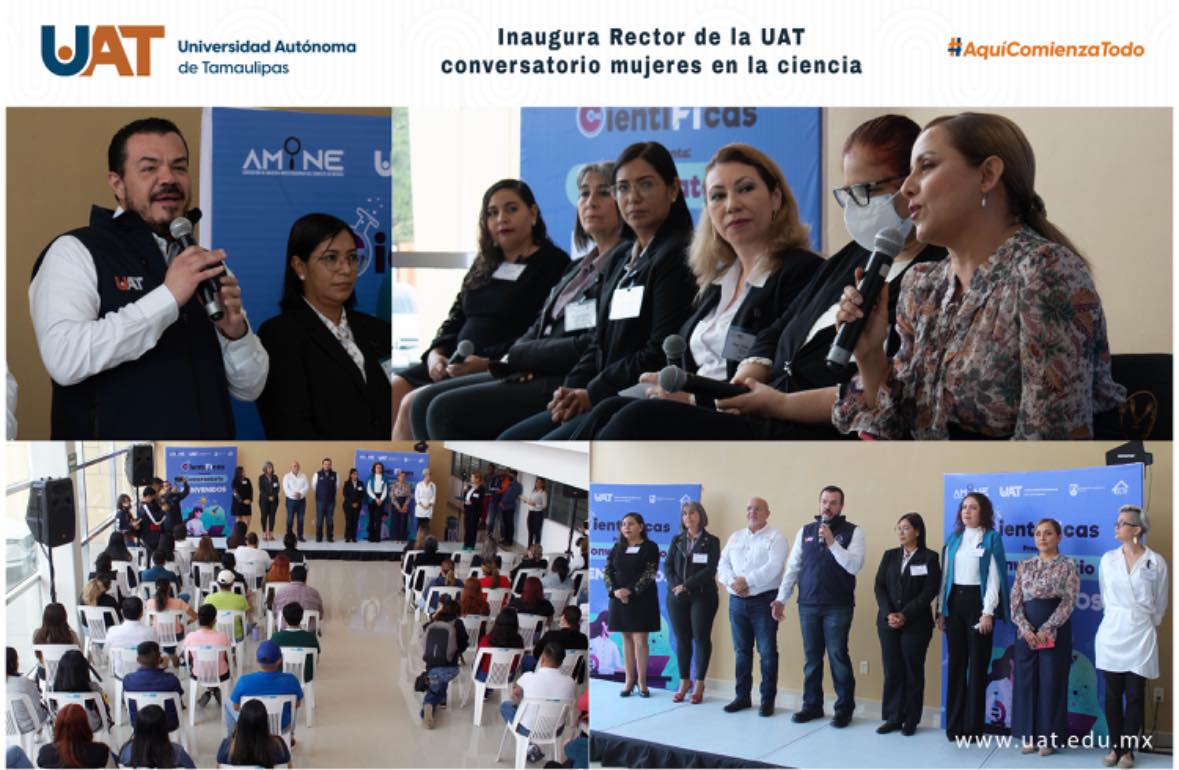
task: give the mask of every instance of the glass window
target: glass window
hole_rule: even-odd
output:
[[[588,493],[584,490],[568,485],[555,482],[549,482],[549,507],[545,518],[574,529],[588,519]]]
[[[49,597],[40,583],[36,583],[6,603],[6,627],[5,631],[6,645],[14,647],[18,653],[20,673],[26,673],[37,665],[32,647],[33,632],[40,627],[43,608]],[[71,622],[71,627],[76,627],[76,620]]]
[[[6,567],[6,585],[10,589],[18,583],[36,572],[37,563],[36,558],[37,548],[25,520],[29,492],[27,487],[17,492],[6,495],[5,539]]]
[[[83,506],[79,511],[85,515],[86,529],[88,533],[94,530],[114,515],[115,501],[117,497],[116,484],[121,475],[122,462],[123,456],[120,455],[86,467],[82,469],[84,495]]]
[[[25,442],[8,442],[6,449],[6,463],[5,484],[11,486],[27,481],[31,478],[29,444]]]

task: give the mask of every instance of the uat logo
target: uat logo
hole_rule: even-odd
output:
[[[53,74],[64,77],[78,75],[90,77],[98,66],[107,65],[114,67],[120,77],[145,77],[151,75],[152,40],[165,37],[164,25],[98,25],[92,30],[88,25],[75,25],[72,45],[68,42],[58,45],[56,27],[44,24],[41,28],[41,54],[44,65]]]

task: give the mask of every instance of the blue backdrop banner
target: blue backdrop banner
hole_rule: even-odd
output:
[[[215,108],[206,111],[202,139],[201,205],[206,218],[200,226],[201,243],[227,250],[229,266],[241,282],[245,307],[254,329],[278,313],[285,265],[285,250],[291,225],[302,215],[314,212],[330,213],[351,224],[361,241],[361,273],[356,287],[357,309],[375,315],[378,305],[378,293],[389,270],[387,235],[391,226],[391,117],[266,110]],[[264,437],[254,404],[234,403],[238,439],[255,439]]]
[[[408,483],[412,486],[421,480],[423,472],[429,466],[429,455],[423,453],[357,449],[355,453],[355,466],[362,482],[366,484],[371,474],[372,466],[378,462],[383,464],[387,481],[390,485],[395,482],[399,471],[406,471]],[[368,522],[367,503],[362,506],[358,524],[358,532],[361,539],[366,537]],[[386,539],[389,534],[388,530],[389,518],[386,518],[385,525],[382,530],[382,539]],[[414,515],[415,503],[411,497],[409,512],[410,516]],[[346,479],[346,470],[341,476],[341,485]]]
[[[799,204],[801,219],[811,226],[812,248],[819,250],[822,221],[821,109],[812,108],[716,107],[584,107],[576,108],[528,108],[521,110],[521,178],[532,187],[554,243],[570,249],[577,202],[576,174],[585,163],[615,159],[626,146],[639,141],[656,141],[667,147],[675,159],[688,206],[697,220],[704,204],[704,169],[709,159],[722,145],[737,142],[753,145],[774,159],[780,166]]]
[[[1071,735],[1108,735],[1102,708],[1104,689],[1094,665],[1094,638],[1103,613],[1097,572],[1102,554],[1118,546],[1112,526],[1120,506],[1127,504],[1143,505],[1143,466],[1139,464],[1117,466],[1003,473],[947,474],[944,479],[945,531],[949,534],[956,525],[958,505],[968,492],[977,491],[987,495],[995,509],[995,528],[1003,537],[1009,585],[1014,584],[1017,562],[1037,555],[1034,539],[1035,524],[1042,518],[1054,518],[1062,525],[1063,535],[1059,550],[1076,561],[1081,581],[1077,602],[1071,618],[1074,653],[1069,678],[1068,724]],[[1015,630],[1011,623],[996,623],[987,693],[987,732],[1010,734]],[[942,689],[944,704],[948,656],[943,648]]]
[[[681,507],[686,502],[700,499],[701,484],[610,484],[590,483],[590,663],[592,676],[621,679],[623,674],[621,634],[609,631],[607,619],[609,601],[603,575],[608,554],[618,539],[618,524],[626,513],[637,512],[645,519],[647,537],[659,545],[661,557],[657,583],[661,620],[660,631],[649,635],[648,675],[653,686],[665,686],[679,680],[674,637],[666,613],[666,580],[662,570],[671,540],[681,529]]]
[[[165,475],[175,486],[177,477],[186,477],[190,488],[189,494],[181,500],[181,513],[184,521],[195,515],[201,520],[209,534],[214,537],[227,536],[232,528],[232,482],[237,462],[237,447],[233,446],[217,447],[165,447]]]

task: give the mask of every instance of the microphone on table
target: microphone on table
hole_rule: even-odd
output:
[[[219,276],[213,276],[202,281],[197,288],[197,295],[209,318],[215,322],[224,317],[224,309],[219,298],[220,283]],[[182,251],[197,244],[193,236],[193,225],[201,220],[202,212],[197,207],[189,211],[186,216],[179,216],[172,220],[169,226],[169,231],[174,240],[178,243]],[[223,261],[215,263],[224,267]]]
[[[474,344],[469,340],[464,339],[459,342],[455,351],[448,360],[448,364],[458,364],[464,362],[466,358],[474,353]]]
[[[724,399],[750,392],[746,386],[735,384],[725,381],[708,378],[689,373],[681,368],[669,365],[663,368],[659,373],[659,384],[662,389],[668,392],[685,392],[700,396],[706,396],[716,399]]]
[[[662,349],[666,357],[667,365],[677,367],[681,369],[685,369],[685,361],[684,356],[687,346],[685,339],[680,334],[673,334],[666,337],[662,345]]]
[[[857,341],[862,332],[886,281],[894,259],[902,250],[907,234],[894,227],[888,227],[877,233],[874,244],[874,250],[869,259],[860,282],[857,288],[862,297],[862,317],[841,327],[829,351],[826,362],[829,369],[839,370],[848,366]]]

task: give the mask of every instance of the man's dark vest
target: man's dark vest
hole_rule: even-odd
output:
[[[322,468],[316,473],[317,482],[315,488],[315,495],[317,502],[329,502],[334,501],[336,497],[337,481],[337,474],[335,470],[325,472]]]
[[[798,581],[799,591],[799,604],[854,606],[855,576],[847,572],[835,559],[825,541],[819,534],[819,522],[813,522],[803,527],[802,542],[802,564]],[[831,520],[828,525],[837,543],[846,548],[850,545],[856,526],[841,515]]]
[[[69,387],[53,383],[51,434],[52,439],[163,439],[168,438],[225,439],[234,437],[234,422],[217,332],[195,295],[180,309],[179,318],[165,330],[155,346],[136,360],[123,363]],[[91,211],[90,226],[68,232],[89,250],[96,270],[100,318],[138,300],[163,284],[167,266],[152,232],[138,215],[126,211],[116,218],[110,210],[94,206]],[[35,278],[48,247],[38,258],[32,271]]]

